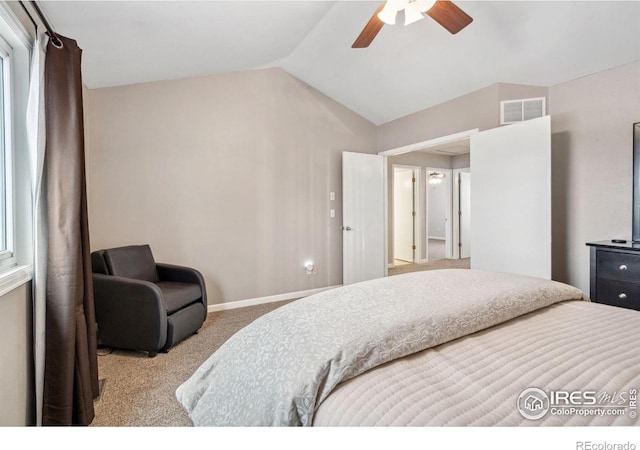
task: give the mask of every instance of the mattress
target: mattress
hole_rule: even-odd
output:
[[[639,425],[634,398],[640,386],[640,353],[637,346],[640,333],[640,312],[583,301],[568,301],[555,304],[490,328],[379,366],[338,385],[316,410],[313,426],[584,426]],[[535,419],[525,418],[518,410],[519,396],[530,388],[537,388],[549,395],[556,395],[555,406],[549,402],[543,417]],[[575,393],[573,399],[567,399],[567,394]]]

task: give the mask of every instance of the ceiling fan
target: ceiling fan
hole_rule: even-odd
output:
[[[424,17],[423,13],[428,15],[451,33],[456,34],[472,22],[474,20],[452,2],[448,0],[388,0],[379,6],[354,43],[351,48],[364,48],[368,47],[381,29],[386,24],[394,25],[398,12],[404,10],[405,20],[405,25],[416,22]]]

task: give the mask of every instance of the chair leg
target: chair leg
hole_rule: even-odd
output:
[[[148,354],[149,357],[152,358],[156,356],[157,354],[157,352],[151,351],[149,351]]]

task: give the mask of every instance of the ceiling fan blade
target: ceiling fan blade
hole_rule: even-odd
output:
[[[384,24],[378,17],[378,13],[382,10],[385,5],[384,1],[377,9],[356,40],[353,44],[351,48],[364,48],[368,47],[381,29]]]
[[[472,22],[474,20],[452,2],[448,0],[440,0],[435,3],[433,7],[425,13],[432,18],[451,33],[456,34]]]

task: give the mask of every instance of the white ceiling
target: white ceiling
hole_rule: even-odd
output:
[[[89,88],[94,88],[270,67],[280,67],[376,124],[381,124],[498,82],[550,86],[640,59],[640,1],[454,1],[475,20],[457,35],[452,35],[429,17],[409,26],[385,26],[368,49],[352,49],[351,45],[380,3],[367,1],[146,1],[39,1],[40,5],[56,32],[77,40],[83,51],[83,78]]]

